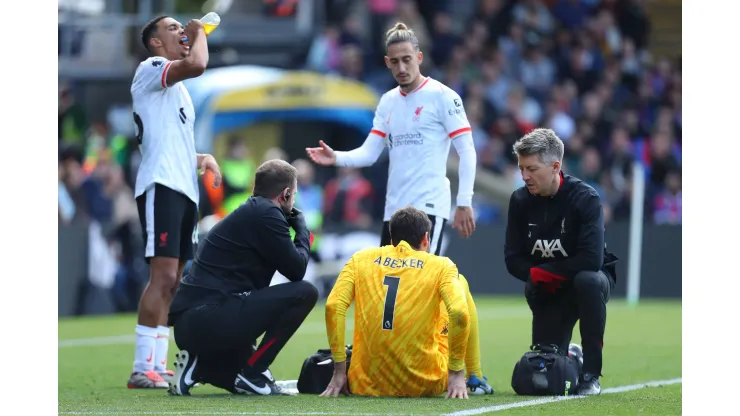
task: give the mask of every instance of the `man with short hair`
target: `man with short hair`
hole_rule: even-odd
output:
[[[218,187],[221,181],[220,168],[211,155],[195,153],[194,126],[195,113],[190,96],[182,81],[199,76],[205,71],[209,56],[203,25],[197,20],[192,20],[184,27],[171,17],[159,16],[148,23],[142,30],[141,37],[143,45],[152,56],[138,65],[131,87],[136,135],[142,157],[135,184],[135,195],[145,243],[145,257],[151,266],[150,279],[142,295],[138,312],[134,366],[128,382],[128,388],[168,388],[161,375],[172,374],[166,368],[170,330],[167,324],[167,312],[188,260],[192,259],[198,236],[197,228],[199,195],[197,170],[211,171],[215,177],[214,186]]]
[[[526,283],[525,296],[533,314],[532,327],[532,344],[556,345],[563,351],[568,351],[575,323],[579,320],[583,347],[583,372],[578,390],[579,394],[588,395],[599,394],[602,365],[602,352],[606,321],[606,305],[616,281],[615,264],[618,258],[606,250],[603,210],[599,194],[582,180],[564,174],[561,169],[564,152],[564,144],[551,129],[538,128],[518,140],[513,147],[525,185],[512,193],[509,206],[505,248],[505,260],[508,272]]]
[[[466,281],[450,259],[430,254],[430,233],[432,225],[426,213],[413,207],[407,207],[394,213],[390,220],[391,245],[361,250],[350,259],[341,272],[326,302],[326,321],[328,337],[334,363],[334,375],[322,396],[336,396],[350,388],[352,394],[371,396],[393,396],[414,397],[435,396],[447,391],[447,398],[467,398],[469,394],[492,394],[493,390],[481,373],[477,310]],[[348,376],[344,344],[346,312],[353,300],[355,304],[355,323],[351,363]],[[465,369],[469,375],[466,382]]]
[[[268,160],[256,170],[253,194],[248,200],[216,224],[201,243],[190,271],[181,283],[170,310],[169,323],[174,327],[176,343],[180,349],[170,390],[172,395],[188,395],[196,382],[208,383],[234,393],[256,395],[284,395],[288,393],[276,384],[268,368],[316,304],[319,292],[312,284],[302,280],[307,267],[312,236],[307,228],[303,214],[293,207],[297,186],[297,170],[283,160]],[[270,286],[271,279],[277,270],[292,282]],[[252,347],[263,333],[259,347]],[[295,238],[291,241],[290,226],[295,232]]]

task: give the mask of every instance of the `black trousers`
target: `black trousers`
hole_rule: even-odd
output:
[[[174,323],[174,335],[178,349],[185,350],[198,359],[194,373],[194,379],[234,392],[235,376],[241,371],[248,376],[254,376],[267,370],[279,353],[296,331],[316,304],[318,297],[318,290],[310,282],[300,281],[272,286],[244,294],[226,296],[221,303],[195,306],[182,313]],[[259,346],[254,350],[255,342],[261,334],[265,334]]]
[[[583,372],[601,376],[602,364],[602,352],[607,313],[606,306],[615,283],[613,279],[603,272],[584,271],[577,274],[571,282],[567,283],[553,294],[528,282],[525,287],[525,296],[533,314],[532,327],[532,344],[554,344],[566,351],[571,341],[573,328],[579,319],[584,358]]]

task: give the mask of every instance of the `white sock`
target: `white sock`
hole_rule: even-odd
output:
[[[155,371],[160,372],[165,372],[167,363],[170,329],[169,327],[159,325],[157,328],[157,333],[155,355],[155,360],[154,367]]]
[[[156,347],[157,328],[154,328],[141,325],[137,325],[135,330],[136,334],[136,341],[134,367],[134,371],[145,373],[154,369],[154,363]]]

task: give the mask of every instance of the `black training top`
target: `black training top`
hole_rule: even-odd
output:
[[[560,188],[553,196],[545,197],[531,194],[525,186],[518,189],[512,193],[509,206],[505,248],[505,261],[508,272],[518,279],[526,282],[530,275],[530,269],[536,266],[546,272],[570,280],[580,271],[605,271],[616,281],[615,264],[618,258],[606,250],[604,221],[602,204],[598,193],[590,186],[581,180],[561,172]]]

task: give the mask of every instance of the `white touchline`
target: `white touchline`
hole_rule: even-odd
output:
[[[252,415],[338,415],[347,413],[323,412],[260,412],[214,411],[210,412],[196,411],[163,412],[143,411],[123,411],[118,412],[112,411],[62,411],[57,414],[65,415],[180,415]],[[590,396],[561,396],[559,397],[545,397],[532,400],[528,400],[494,406],[483,407],[449,413],[444,416],[466,416],[499,411],[522,407],[527,407],[575,399],[582,399]],[[603,389],[602,394],[620,393],[648,387],[655,387],[682,383],[682,378],[676,378],[665,380],[659,380],[636,384]],[[277,381],[283,388],[294,388],[296,380]],[[374,416],[387,415],[387,413],[364,413],[350,412],[354,416]],[[404,413],[391,413],[398,416]]]
[[[559,396],[557,397],[545,397],[537,399],[499,405],[483,407],[449,413],[444,416],[466,416],[494,412],[516,408],[534,406],[574,399],[582,399],[590,396]],[[642,383],[603,389],[600,394],[618,393],[630,391],[648,387],[655,387],[667,385],[677,384],[682,382],[682,378],[675,378],[673,379],[653,381]]]

